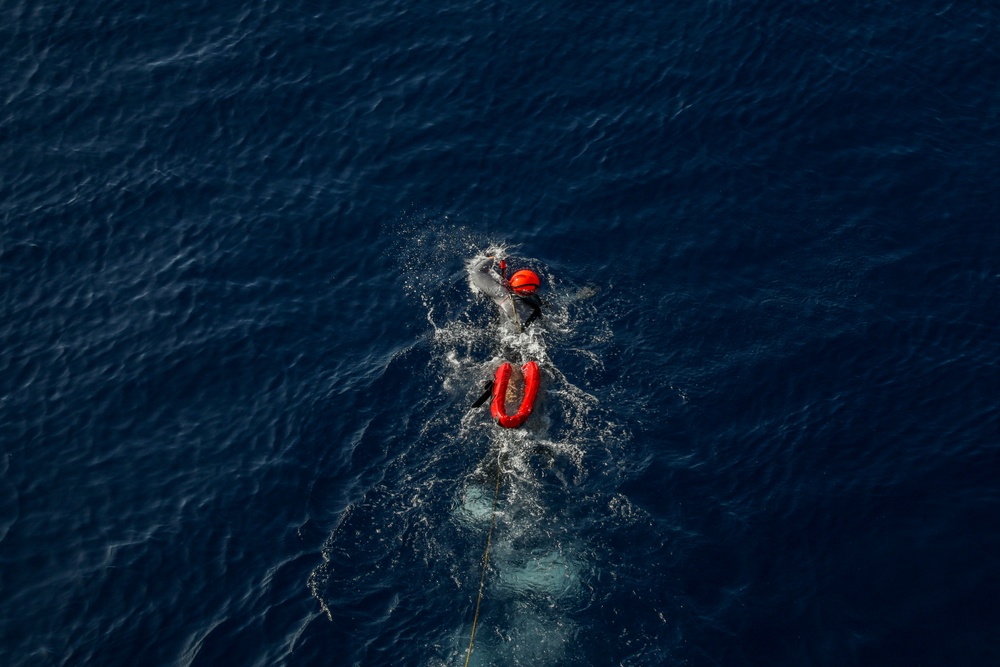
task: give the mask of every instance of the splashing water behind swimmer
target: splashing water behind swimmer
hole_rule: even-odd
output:
[[[486,311],[498,312],[472,284],[463,292],[453,270],[455,258],[472,244],[460,234],[406,242],[406,250],[417,246],[434,261],[409,267],[408,292],[425,307],[431,330],[394,361],[394,367],[427,375],[431,385],[412,411],[427,414],[427,422],[399,440],[385,439],[385,429],[366,429],[358,449],[379,450],[388,441],[390,460],[379,466],[379,482],[354,499],[324,548],[325,561],[312,576],[311,588],[321,603],[358,587],[360,581],[384,585],[407,565],[418,561],[433,572],[433,593],[461,607],[454,627],[411,619],[414,627],[439,649],[428,665],[461,665],[469,639],[470,590],[474,594],[498,468],[502,475],[501,502],[489,565],[483,612],[470,665],[573,665],[578,643],[574,611],[593,603],[597,545],[587,535],[593,524],[577,522],[580,508],[594,501],[575,497],[577,483],[586,478],[583,455],[599,457],[621,443],[619,430],[599,408],[597,399],[570,382],[548,357],[549,338],[558,343],[561,359],[573,360],[577,376],[603,363],[591,353],[595,325],[603,326],[592,301],[574,299],[578,288],[558,289],[540,261],[528,259],[523,263],[536,267],[552,303],[543,319],[518,332],[505,317],[485,320]],[[521,429],[498,429],[484,411],[468,412],[468,407],[502,360],[511,360],[514,370],[507,402],[515,411],[524,388],[519,366],[529,359],[538,359],[543,369],[543,393],[547,402]],[[425,286],[437,279],[451,286],[447,301],[435,301]],[[491,248],[487,253],[503,257],[507,248]],[[586,514],[600,513],[600,507],[591,507]]]

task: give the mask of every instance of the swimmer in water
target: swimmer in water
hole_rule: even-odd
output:
[[[493,269],[496,260],[494,256],[479,256],[469,261],[468,270],[471,281],[476,290],[490,297],[508,320],[512,322],[519,332],[523,332],[541,317],[542,302],[536,292],[540,287],[540,277],[531,269],[522,269],[515,272],[508,281],[505,276],[507,264],[502,259],[499,263],[499,273]]]
[[[491,255],[479,255],[468,261],[466,266],[473,289],[491,298],[502,314],[504,319],[512,324],[519,333],[524,332],[541,317],[543,303],[537,293],[540,286],[540,277],[531,269],[520,269],[506,280],[506,262]],[[513,363],[504,400],[506,414],[514,414],[518,412],[525,387],[525,380],[519,363]],[[522,358],[522,352],[506,343],[500,357],[511,359]],[[473,404],[473,408],[481,406],[491,395],[493,380],[486,383],[486,392]]]

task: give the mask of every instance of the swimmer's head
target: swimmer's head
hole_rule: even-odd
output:
[[[525,268],[514,273],[511,277],[509,283],[511,290],[517,294],[522,295],[530,294],[540,287],[540,280],[538,275],[532,271]]]

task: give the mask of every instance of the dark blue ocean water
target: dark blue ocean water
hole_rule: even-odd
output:
[[[12,0],[0,6],[0,663],[13,666],[252,665],[463,665],[468,649],[499,463],[501,487],[471,665],[980,666],[1000,665],[1000,429],[997,425],[1000,257],[1000,8],[989,2],[502,2],[59,2]],[[532,334],[512,337],[463,277],[466,260],[488,249],[541,273],[547,314]],[[543,363],[542,398],[528,425],[506,432],[469,407],[498,363],[512,352]]]

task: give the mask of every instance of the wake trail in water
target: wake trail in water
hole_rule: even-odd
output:
[[[594,510],[595,489],[587,488],[588,458],[606,462],[616,456],[627,436],[596,397],[576,385],[554,364],[549,347],[569,343],[560,353],[585,366],[602,364],[592,345],[575,355],[573,342],[583,336],[606,340],[611,337],[586,292],[551,274],[540,260],[522,259],[542,275],[547,305],[541,323],[520,334],[497,319],[494,305],[473,290],[462,262],[476,251],[505,257],[512,249],[499,245],[477,245],[461,233],[435,237],[423,232],[407,243],[421,252],[406,253],[407,290],[423,304],[430,328],[419,343],[426,353],[410,361],[412,376],[422,378],[422,397],[396,418],[406,435],[387,442],[375,433],[362,435],[355,448],[397,448],[379,483],[365,490],[344,513],[323,549],[323,563],[313,572],[309,586],[328,617],[339,622],[362,614],[361,634],[373,635],[349,654],[355,664],[367,664],[380,655],[379,642],[391,643],[403,635],[426,638],[426,666],[462,664],[466,655],[498,474],[500,478],[499,500],[471,665],[534,665],[582,664],[583,632],[573,617],[599,601],[600,545],[588,541]],[[520,429],[503,429],[493,424],[487,408],[468,409],[500,362],[537,359],[543,374],[535,412]],[[432,300],[428,285],[441,286]]]

